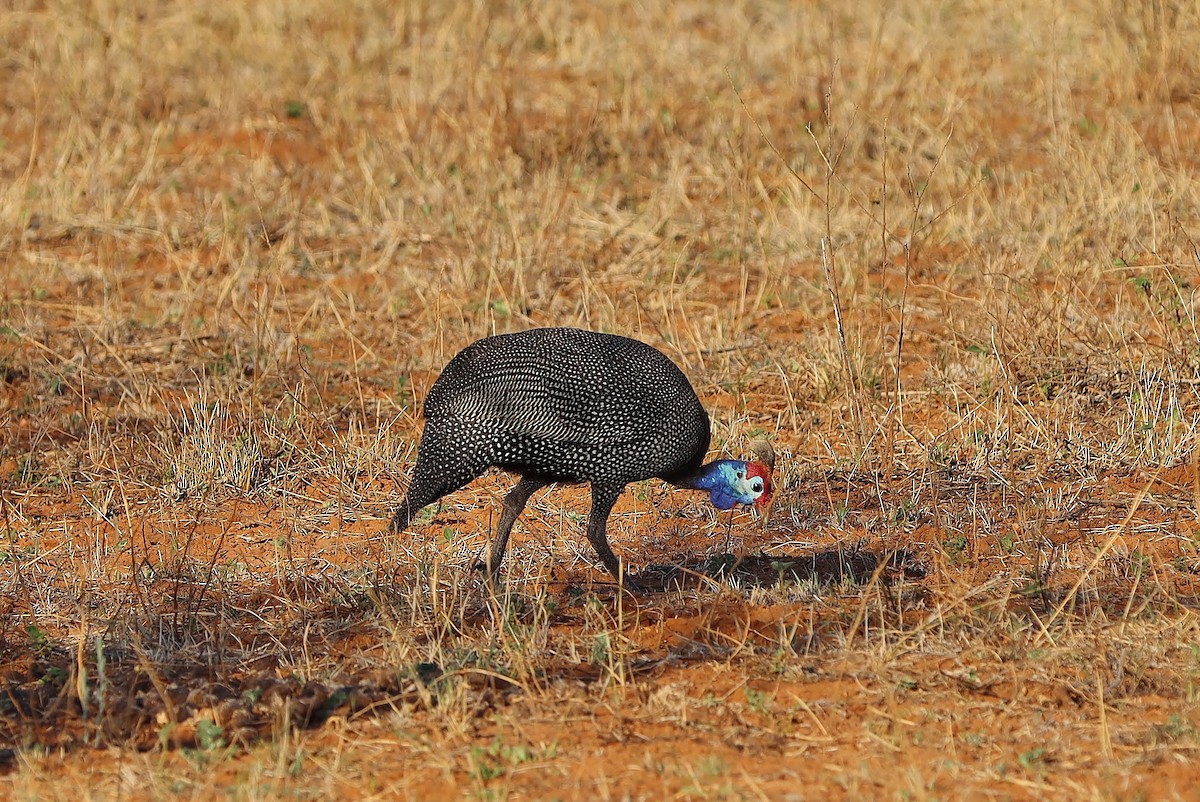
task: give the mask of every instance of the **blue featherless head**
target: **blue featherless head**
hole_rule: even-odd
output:
[[[737,460],[719,460],[710,464],[705,471],[695,479],[695,488],[709,491],[711,503],[718,509],[727,510],[738,504],[767,506],[772,496],[770,467],[762,463]]]

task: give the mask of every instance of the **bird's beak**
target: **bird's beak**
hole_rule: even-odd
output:
[[[770,518],[775,502],[775,498],[773,494],[763,501],[755,507],[760,507],[760,515],[761,517],[760,524],[762,528],[766,528]]]

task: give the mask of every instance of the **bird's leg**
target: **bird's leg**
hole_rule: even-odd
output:
[[[497,576],[504,556],[511,531],[516,519],[524,508],[531,496],[539,490],[552,482],[536,476],[524,476],[508,493],[502,503],[502,513],[497,527],[495,536],[486,557],[475,562],[475,570],[486,570],[490,581],[494,581]]]
[[[587,537],[606,568],[624,586],[635,591],[639,589],[639,585],[630,575],[623,573],[619,560],[611,550],[606,534],[607,522],[613,506],[625,485],[599,485],[592,483],[592,504],[587,527]]]

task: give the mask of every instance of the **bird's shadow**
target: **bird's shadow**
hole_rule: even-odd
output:
[[[690,559],[671,564],[650,565],[635,577],[641,591],[654,593],[694,588],[715,583],[732,583],[745,587],[769,588],[792,583],[799,584],[812,583],[819,586],[864,584],[877,576],[887,580],[902,576],[909,579],[924,578],[925,571],[914,554],[906,549],[878,553],[852,548],[843,550],[831,550],[805,555],[781,555],[777,556],[720,554],[700,559]]]

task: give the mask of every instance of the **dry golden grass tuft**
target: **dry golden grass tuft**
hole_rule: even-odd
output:
[[[1186,799],[1195,795],[1200,737],[1200,342],[1196,289],[1200,258],[1200,11],[1191,3],[698,3],[70,2],[26,1],[0,17],[0,681],[0,795],[23,798],[187,798],[770,799],[847,798]],[[765,434],[781,455],[772,520],[714,515],[699,499],[647,481],[625,492],[611,526],[615,549],[660,581],[661,592],[633,600],[607,583],[581,533],[587,493],[566,487],[537,496],[519,523],[498,596],[468,571],[508,480],[492,475],[448,499],[398,539],[381,534],[412,466],[422,398],[447,358],[478,336],[542,325],[573,325],[632,334],[660,347],[686,369],[714,417],[714,448],[736,454]]]

